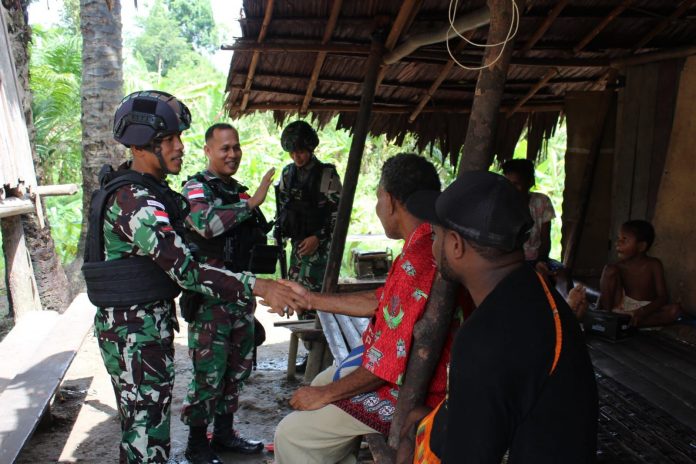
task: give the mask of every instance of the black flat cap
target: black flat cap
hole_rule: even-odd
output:
[[[430,191],[420,191],[413,194],[408,200],[406,205],[409,212],[420,219],[455,231],[463,237],[476,243],[509,252],[520,248],[527,239],[533,223],[525,197],[504,177],[488,171],[471,171],[463,174],[441,193]]]

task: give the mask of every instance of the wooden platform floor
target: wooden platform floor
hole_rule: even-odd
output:
[[[642,332],[627,340],[614,343],[596,338],[589,338],[588,343],[597,375],[600,403],[598,449],[598,461],[602,463],[685,463],[696,463],[696,346],[675,338],[675,329],[686,335],[696,335],[696,327],[679,327],[656,331]]]

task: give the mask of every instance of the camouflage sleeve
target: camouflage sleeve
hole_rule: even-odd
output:
[[[182,193],[188,200],[190,205],[190,213],[186,219],[187,225],[204,238],[209,239],[221,235],[251,217],[251,212],[245,199],[233,204],[223,204],[221,199],[216,199],[211,190],[205,183],[192,179],[185,184]]]
[[[256,279],[254,275],[246,272],[235,273],[197,262],[183,240],[171,226],[169,216],[157,198],[144,188],[131,185],[119,189],[115,195],[114,203],[107,213],[107,221],[113,225],[113,232],[126,241],[134,245],[136,254],[148,256],[184,289],[198,292],[230,302],[237,302],[244,304],[251,298]]]
[[[323,221],[323,225],[320,231],[315,234],[321,241],[330,240],[336,221],[338,206],[342,190],[341,180],[335,168],[331,165],[330,169],[325,169],[322,175],[320,186],[320,206],[325,205],[326,214]]]

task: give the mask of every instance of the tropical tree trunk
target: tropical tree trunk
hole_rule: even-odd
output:
[[[112,132],[114,111],[123,97],[121,4],[119,0],[80,0],[80,15],[83,44],[82,57],[82,79],[81,92],[82,114],[82,140],[83,154],[82,163],[83,185],[83,219],[77,260],[71,266],[71,281],[74,286],[83,286],[79,272],[82,260],[91,194],[98,186],[98,173],[103,164],[118,165],[125,157],[125,150],[113,140]]]
[[[43,215],[46,221],[46,226],[42,229],[35,214],[22,215],[21,220],[27,248],[30,256],[41,302],[44,309],[62,311],[67,308],[71,300],[71,296],[65,273],[55,249],[46,213],[44,208]],[[25,119],[32,148],[33,161],[39,185],[43,184],[44,173],[36,152],[34,141],[35,132],[31,104],[31,93],[29,83],[29,52],[28,45],[31,39],[31,30],[26,22],[29,0],[23,0],[15,2],[9,2],[9,8],[6,16],[10,41],[20,87],[24,90],[22,98]]]

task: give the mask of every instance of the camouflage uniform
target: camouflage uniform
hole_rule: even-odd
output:
[[[173,355],[173,330],[178,329],[173,302],[161,300],[127,307],[99,307],[95,317],[95,331],[105,365],[115,391],[121,423],[120,462],[132,464],[145,462],[164,463],[168,460],[170,443],[170,409],[174,376]],[[234,273],[198,263],[193,257],[181,237],[175,232],[163,205],[153,193],[141,185],[131,184],[118,189],[107,202],[103,229],[105,260],[114,260],[137,256],[148,256],[181,287],[245,305],[251,300],[255,277],[247,273]]]
[[[289,279],[298,282],[312,291],[321,291],[324,275],[328,261],[329,250],[342,188],[340,179],[334,166],[329,164],[324,164],[318,186],[316,208],[323,208],[324,213],[321,228],[315,231],[310,231],[308,235],[316,235],[319,239],[319,245],[316,251],[310,256],[300,256],[297,249],[301,239],[293,239],[288,274]],[[322,163],[312,155],[311,161],[301,168],[297,168],[292,164],[286,165],[282,172],[280,182],[280,203],[283,207],[293,200],[290,190],[296,185],[303,182],[316,163]],[[293,173],[300,179],[292,179]]]
[[[255,300],[250,300],[247,304],[230,303],[213,297],[205,296],[193,322],[189,324],[188,343],[194,371],[182,412],[182,421],[190,426],[203,426],[212,422],[214,415],[235,413],[238,407],[238,393],[244,381],[251,373],[254,342],[254,318]],[[247,205],[247,188],[233,180],[228,184],[224,183],[208,170],[201,173],[206,183],[192,178],[184,186],[182,193],[189,201],[192,210],[186,220],[187,227],[206,239],[220,236],[253,216]],[[215,193],[206,182],[218,182],[231,195],[240,195],[240,202],[226,205]],[[225,267],[222,259],[200,256],[209,264],[218,267]]]

